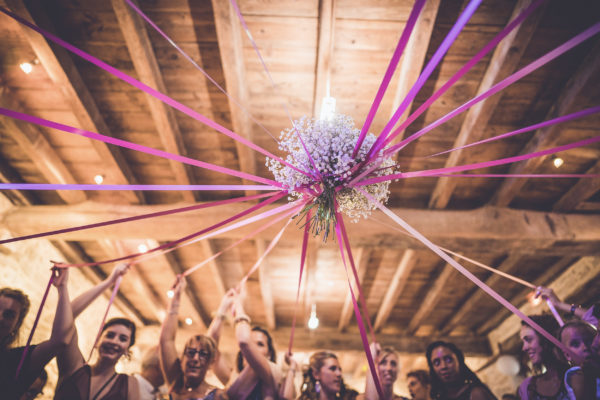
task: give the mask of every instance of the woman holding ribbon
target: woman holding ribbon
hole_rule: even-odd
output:
[[[346,387],[342,378],[342,371],[336,355],[330,352],[322,351],[313,354],[310,359],[308,367],[305,372],[300,394],[299,400],[332,400],[336,399],[349,400],[356,399],[359,393]]]
[[[377,372],[381,385],[382,390],[385,397],[380,400],[407,400],[405,397],[397,395],[393,392],[394,383],[397,379],[399,370],[399,359],[397,354],[394,349],[387,347],[382,348],[378,343],[371,344],[371,353],[375,360],[377,368]],[[357,396],[359,400],[376,400],[380,398],[377,392],[375,382],[371,373],[367,371],[365,390],[365,394]]]
[[[461,350],[452,343],[448,342],[439,341],[431,343],[427,348],[426,353],[427,361],[429,365],[431,381],[431,396],[433,399],[454,400],[496,400],[496,398],[485,384],[482,383],[476,375],[466,365],[464,361],[464,356]]]
[[[97,357],[94,363],[90,364],[86,362],[78,345],[78,335],[71,319],[71,324],[75,331],[64,352],[58,353],[57,360],[59,372],[59,380],[54,399],[59,400],[113,400],[122,399],[135,400],[139,399],[139,390],[136,378],[132,376],[117,373],[115,367],[122,356],[129,357],[129,349],[135,342],[135,323],[125,318],[113,318],[105,323],[101,330],[97,345]],[[128,265],[118,264],[108,278],[76,298],[71,304],[72,316],[76,317],[95,299],[106,289],[116,283],[118,279],[128,271]]]
[[[174,290],[174,294],[166,317],[163,323],[160,335],[159,348],[161,367],[166,381],[170,389],[170,399],[176,400],[185,399],[203,399],[210,400],[227,398],[225,391],[209,384],[205,379],[207,372],[215,360],[217,352],[217,345],[211,337],[203,335],[194,335],[186,342],[183,354],[179,357],[176,348],[175,343],[181,295],[186,286],[185,277],[178,277]]]

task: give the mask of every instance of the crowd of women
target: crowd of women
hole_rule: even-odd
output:
[[[24,358],[25,347],[12,347],[30,306],[28,297],[18,289],[0,288],[0,386],[2,399],[33,399],[40,393],[45,383],[44,366],[56,356],[59,374],[57,385],[51,391],[58,400],[177,399],[300,399],[304,400],[363,399],[405,399],[393,391],[400,369],[398,354],[393,349],[374,343],[370,347],[376,363],[379,386],[368,372],[363,394],[349,388],[343,381],[341,368],[337,357],[333,352],[321,351],[312,354],[307,365],[301,367],[291,354],[285,354],[285,366],[277,365],[273,340],[267,330],[253,325],[244,308],[245,290],[231,290],[225,295],[207,332],[189,337],[182,352],[177,351],[176,344],[181,296],[186,284],[184,279],[178,279],[170,305],[162,326],[157,350],[144,357],[141,375],[117,374],[116,366],[121,357],[129,357],[129,350],[135,342],[136,325],[126,318],[112,318],[103,325],[95,350],[95,356],[86,361],[78,345],[78,336],[74,321],[83,310],[128,271],[127,265],[117,265],[109,277],[71,301],[68,292],[68,269],[55,270],[53,284],[59,296],[49,340],[28,347]],[[599,305],[586,309],[561,302],[550,289],[541,287],[537,295],[549,300],[572,318],[561,326],[549,315],[532,316],[533,321],[555,336],[563,344],[559,349],[526,323],[521,330],[522,349],[532,365],[532,374],[523,381],[518,390],[518,398],[531,400],[540,399],[600,399],[600,340],[597,333]],[[410,371],[407,375],[408,390],[413,399],[426,400],[435,399],[484,400],[497,398],[465,363],[463,352],[451,342],[435,341],[428,346],[425,355],[430,369]],[[239,351],[233,367],[219,352],[219,340],[227,318],[232,320]],[[205,379],[210,368],[222,384],[217,388]],[[302,384],[296,388],[295,374],[302,371]]]

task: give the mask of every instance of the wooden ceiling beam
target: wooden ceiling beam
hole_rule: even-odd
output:
[[[248,115],[236,102],[244,106],[245,110],[250,110],[250,97],[247,91],[241,29],[239,20],[230,2],[218,0],[212,0],[212,4],[221,60],[228,95],[228,101],[233,131],[252,142],[254,141],[253,126],[253,121]],[[236,140],[235,144],[241,171],[256,175],[256,155],[254,151]],[[255,183],[243,179],[244,184],[253,184]],[[247,190],[246,195],[251,195],[253,192]]]
[[[359,280],[362,286],[363,279],[366,272],[371,250],[364,247],[359,247],[353,256]],[[350,291],[348,291],[343,305],[338,324],[338,331],[343,332],[349,324],[354,313],[352,298]],[[352,285],[355,295],[357,295],[356,285],[353,279],[351,279]]]
[[[313,100],[313,118],[320,118],[321,100],[330,93],[331,75],[331,61],[333,54],[334,33],[335,23],[335,14],[336,0],[320,0],[319,9],[317,55],[317,60],[315,70],[315,76]]]
[[[543,14],[542,10],[538,10],[504,38],[496,48],[494,52],[479,86],[477,95],[486,91],[498,81],[511,74],[518,67],[519,62],[533,35]],[[456,148],[481,139],[485,135],[486,127],[502,97],[502,92],[498,95],[492,96],[469,109],[464,119],[452,148]],[[429,201],[429,208],[445,208],[449,202],[458,180],[446,177],[438,179]],[[458,150],[450,153],[445,164],[446,169],[464,163],[463,150]],[[531,4],[532,0],[520,0],[513,10],[510,20],[514,19],[526,8]]]
[[[417,260],[417,256],[415,251],[411,249],[404,250],[404,252],[397,266],[393,277],[384,296],[375,320],[374,326],[374,330],[377,331],[385,325],[391,313],[407,282],[413,268],[416,264]]]
[[[305,328],[297,327],[294,335],[293,352],[303,351],[312,352],[316,349],[326,349],[332,351],[364,351],[360,334],[356,331],[340,333],[337,328],[329,327],[319,327],[316,332]],[[377,338],[378,342],[394,348],[397,352],[402,353],[420,355],[424,355],[427,345],[432,341],[430,336],[424,336],[378,333]],[[464,351],[466,356],[490,356],[491,352],[487,338],[483,336],[463,336],[441,337],[435,339],[451,341]],[[280,346],[286,345],[289,341],[291,328],[279,328],[271,333],[275,342]]]
[[[195,313],[194,317],[199,324],[205,328],[209,326],[212,319],[210,314],[203,305],[200,299],[197,295],[198,291],[191,279],[188,279],[185,291],[187,297],[190,302]],[[174,274],[176,276],[183,273],[184,269],[178,261],[172,251],[161,256]],[[162,244],[155,240],[149,239],[147,241],[150,248],[155,248]]]
[[[600,42],[596,42],[595,45],[584,59],[578,69],[567,82],[565,86],[546,116],[545,121],[576,111],[574,107],[579,96],[588,86],[596,84],[600,73]],[[525,154],[538,151],[556,146],[561,138],[562,128],[560,124],[538,129],[520,154]],[[519,193],[527,181],[527,178],[506,178],[495,193],[489,204],[497,206],[508,206]],[[513,174],[534,173],[546,160],[547,156],[532,158],[522,162],[513,164],[508,173]]]
[[[550,283],[547,287],[552,288],[558,297],[568,302],[568,297],[576,293],[584,287],[587,283],[600,275],[600,257],[583,257],[571,266]],[[519,331],[521,324],[521,320],[515,315],[511,315],[487,335],[492,345],[504,342]],[[540,313],[541,309],[535,307],[528,302],[519,308],[522,312],[528,315]]]
[[[77,183],[75,179],[60,157],[49,142],[44,133],[39,127],[17,120],[9,118],[5,118],[2,123],[5,127],[6,132],[11,136],[31,159],[39,171],[49,183],[64,184],[72,184]],[[87,196],[84,191],[76,190],[60,190],[56,193],[67,203],[78,203],[86,200]],[[25,108],[15,100],[15,95],[8,89],[2,91],[0,102],[0,106],[15,110],[22,110]]]
[[[270,266],[269,261],[265,258],[258,269],[260,290],[265,314],[267,328],[271,331],[276,328],[276,320],[273,295],[270,277]],[[261,257],[265,252],[267,247],[265,241],[261,239],[255,239],[257,254],[257,259]]]
[[[225,278],[223,274],[222,268],[218,264],[215,258],[207,263],[212,273],[213,278],[216,289],[218,293],[219,298],[223,298],[225,294],[228,289],[225,284]],[[206,260],[207,259],[213,256],[216,252],[213,244],[210,239],[200,240],[199,244]]]
[[[144,23],[131,7],[125,4],[124,0],[112,0],[112,6],[116,16],[123,35],[132,61],[139,78],[139,80],[161,92],[166,94],[167,90],[151,43]],[[164,149],[171,153],[186,156],[184,141],[173,109],[168,105],[148,94],[145,94],[157,131]],[[173,160],[168,160],[173,172],[176,183],[180,185],[190,185],[194,184],[193,172],[190,166]],[[193,191],[180,191],[184,201],[195,201]]]
[[[553,206],[553,211],[562,212],[572,211],[578,208],[579,205],[584,202],[600,190],[600,178],[582,178],[564,194],[561,197]],[[600,174],[600,161],[598,161],[584,173],[591,175],[594,174]]]
[[[599,254],[597,242],[600,231],[600,215],[576,214],[566,214],[486,207],[473,210],[429,210],[392,208],[394,212],[435,243],[448,248],[461,251],[489,250],[490,246],[504,246],[514,253],[533,254],[538,249],[543,249],[547,255],[571,254],[575,250],[580,254]],[[120,205],[86,202],[76,205],[28,206],[17,206],[0,213],[0,222],[16,236],[24,235],[88,224],[172,209],[172,205]],[[60,238],[66,240],[94,240],[102,238],[116,239],[139,238],[152,238],[160,241],[176,239],[182,237],[181,226],[191,226],[203,227],[217,223],[244,210],[246,206],[239,204],[229,204],[201,212],[162,216],[159,220],[149,219],[88,230],[75,231],[63,234]],[[370,219],[354,224],[349,224],[347,228],[351,242],[355,245],[375,245],[383,247],[420,247],[418,242]],[[299,228],[285,233],[281,239],[282,243],[298,242],[303,234]],[[223,233],[222,237],[233,238],[242,238],[252,229],[248,227]],[[277,231],[277,227],[260,232],[256,237],[271,241]],[[374,212],[374,218],[383,218],[379,212]],[[562,246],[553,246],[559,241]],[[266,210],[273,208],[267,205]]]
[[[30,29],[23,27],[22,32],[31,46],[40,62],[71,108],[82,129],[103,134],[109,136],[117,136],[112,133],[103,118],[95,101],[66,50],[59,46],[49,44],[44,37]],[[105,183],[122,184],[136,184],[137,181],[120,150],[117,146],[110,146],[105,143],[90,139],[91,144],[97,152],[100,160],[104,163],[104,171],[107,176]],[[26,7],[24,0],[7,0],[7,4],[14,12],[37,25],[43,26],[46,30],[52,30],[52,25],[38,1],[28,2]],[[145,203],[142,192],[123,191],[122,195],[131,203]]]
[[[392,117],[420,75],[423,67],[440,4],[440,0],[427,0],[417,20],[412,34],[403,53],[398,69],[396,88],[393,99],[392,105],[389,111],[389,117]],[[406,108],[406,110],[398,121],[404,121],[411,111],[412,101]],[[402,130],[392,143],[397,143],[401,141],[405,132]]]
[[[428,290],[426,295],[419,307],[417,311],[413,316],[408,325],[407,332],[413,334],[417,331],[422,321],[428,316],[438,303],[444,294],[444,292],[448,290],[448,283],[452,277],[456,276],[457,272],[455,268],[450,264],[446,263],[443,268],[442,272],[438,275],[433,284]]]
[[[450,319],[441,324],[440,331],[441,335],[447,335],[468,315],[473,311],[487,294],[483,291],[476,287],[473,292],[463,302],[461,306],[457,310],[452,312]],[[500,264],[497,268],[500,271],[507,273],[511,273],[518,266],[522,256],[518,254],[509,254]],[[491,274],[485,281],[486,285],[492,287],[506,278],[504,278],[497,274]]]
[[[535,284],[543,286],[550,284],[561,271],[578,260],[571,255],[561,258],[547,269],[544,272],[541,276],[537,278]],[[510,311],[502,307],[499,312],[489,318],[476,330],[477,334],[486,334],[499,325],[506,318],[511,315]],[[523,305],[527,296],[533,291],[529,288],[523,288],[520,292],[508,300],[513,304],[518,304]]]

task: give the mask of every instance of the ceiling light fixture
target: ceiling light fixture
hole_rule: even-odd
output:
[[[140,253],[146,253],[148,251],[148,247],[147,245],[142,243],[143,244],[139,244],[137,248]]]
[[[562,158],[558,157],[554,157],[553,162],[553,166],[554,164],[555,168],[559,168],[564,164],[564,160]]]
[[[173,298],[174,296],[174,291],[172,290],[168,290],[166,293],[168,298]]]
[[[99,174],[94,176],[94,182],[99,185],[103,183],[104,179],[103,175],[102,175]]]
[[[19,65],[20,69],[26,74],[30,74],[32,72],[35,65],[39,64],[39,60],[35,59],[33,60],[28,62],[24,62],[20,64]]]
[[[330,121],[335,117],[336,104],[336,99],[333,97],[327,96],[322,99],[321,111],[319,120]]]
[[[185,319],[185,323],[188,325],[192,325],[193,321],[192,318],[188,317]]]
[[[319,320],[317,316],[316,315],[316,304],[313,304],[309,320],[308,321],[308,325],[309,329],[313,330],[317,328],[319,325]]]

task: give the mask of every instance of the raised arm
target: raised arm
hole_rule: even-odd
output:
[[[63,352],[71,341],[75,331],[73,320],[73,316],[67,287],[68,279],[68,269],[60,269],[54,271],[55,277],[53,283],[57,290],[58,298],[55,315],[50,338],[39,344],[32,350],[29,365],[30,373],[39,371],[42,368],[56,355]]]
[[[230,289],[222,299],[216,314],[211,322],[206,335],[212,337],[216,342],[218,347],[222,329],[224,323],[227,315],[230,311],[232,305],[236,294],[234,289]],[[212,367],[215,374],[223,385],[227,385],[231,375],[232,370],[231,366],[223,356],[222,358],[218,351],[216,360]]]
[[[174,295],[172,299],[166,316],[163,322],[160,334],[159,347],[159,351],[161,367],[164,376],[169,386],[173,384],[181,374],[181,369],[178,364],[177,349],[176,351],[175,341],[178,322],[178,316],[182,292],[185,288],[186,284],[184,277],[179,277],[174,288]]]
[[[561,301],[551,288],[543,287],[541,286],[537,288],[536,297],[540,297],[544,300],[548,300],[553,303],[556,308],[566,313],[569,313],[579,318],[582,318],[588,309],[587,309],[575,304],[569,304]]]
[[[125,264],[117,264],[109,276],[104,280],[92,288],[80,295],[72,301],[71,305],[73,313],[73,317],[76,318],[84,310],[105,290],[110,287],[116,282],[117,278],[125,274],[128,270],[129,266]]]
[[[245,312],[243,305],[243,301],[245,297],[245,291],[243,288],[235,298],[233,303],[235,334],[241,353],[248,364],[263,384],[267,386],[272,390],[277,392],[277,384],[273,375],[269,361],[266,357],[262,355],[260,350],[252,339],[251,330],[250,319]]]
[[[373,377],[371,371],[367,369],[366,377],[364,398],[367,400],[375,400],[379,399],[379,397]],[[381,349],[380,344],[375,342],[370,345],[371,354],[374,359],[377,370],[377,368],[379,361],[379,356]]]
[[[296,399],[296,390],[294,382],[295,374],[298,368],[298,364],[294,359],[291,353],[287,352],[285,355],[285,362],[288,366],[287,372],[285,376],[285,380],[281,386],[279,395],[281,399],[287,400],[291,400]]]

